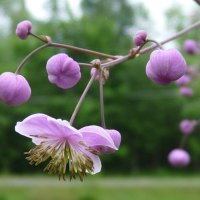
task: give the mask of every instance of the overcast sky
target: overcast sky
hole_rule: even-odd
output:
[[[174,5],[179,5],[182,10],[183,8],[184,13],[189,16],[189,15],[193,9],[197,6],[195,2],[192,0],[129,0],[130,3],[140,2],[140,3],[144,4],[146,8],[149,12],[149,14],[153,22],[154,28],[154,30],[158,33],[164,33],[168,36],[168,29],[165,24],[165,11]],[[46,19],[48,18],[48,14],[45,10],[45,1],[47,0],[26,0],[27,6],[34,16],[38,18],[38,17],[42,19]],[[80,0],[67,0],[70,4],[71,9],[76,13],[80,13],[79,8]],[[62,1],[67,1],[65,0],[60,0],[58,1],[62,3]]]

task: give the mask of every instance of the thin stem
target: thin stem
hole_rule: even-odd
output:
[[[84,53],[90,54],[106,58],[116,59],[118,57],[111,55],[102,53],[91,50],[86,49],[73,46],[64,44],[57,43],[53,43],[53,41],[50,45],[50,46],[64,48],[72,50],[77,51]]]
[[[184,146],[187,140],[188,136],[189,135],[184,135],[181,140],[179,147],[179,148],[183,149]]]
[[[103,86],[103,72],[101,68],[100,71],[101,69],[100,74],[99,86],[100,96],[100,104],[101,118],[102,127],[105,128],[106,128],[105,117],[104,101],[104,97]]]
[[[41,40],[42,42],[47,43],[47,41],[43,38],[42,37],[30,32],[31,33],[29,34],[37,39]]]
[[[81,66],[86,67],[92,67],[92,64],[86,63],[77,63]]]
[[[48,47],[49,45],[49,43],[47,43],[37,48],[30,53],[22,60],[17,69],[15,73],[18,74],[20,73],[20,71],[26,62],[36,53]]]
[[[92,84],[97,73],[94,73],[88,83],[79,100],[74,110],[70,119],[69,123],[72,125],[78,112],[81,105],[83,101],[87,94],[87,93],[89,90]]]
[[[156,44],[158,48],[159,47],[160,49],[164,49],[162,45],[160,45],[162,44],[156,41],[157,40],[148,39],[147,42],[151,42]]]

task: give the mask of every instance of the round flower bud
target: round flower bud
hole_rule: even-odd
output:
[[[60,53],[53,56],[47,61],[46,68],[48,74],[48,78],[51,83],[55,84],[59,87],[65,89],[71,88],[77,84],[81,77],[80,67],[79,64],[66,54],[62,53]]]
[[[177,149],[179,148],[173,150],[169,153],[168,158],[168,160],[171,165],[175,167],[181,167],[179,168],[187,166],[190,162],[190,155],[185,150],[181,149]]]
[[[183,48],[186,53],[191,54],[197,54],[199,52],[199,48],[197,42],[195,40],[189,39],[185,41],[183,45]]]
[[[25,40],[29,35],[31,31],[32,27],[32,23],[30,21],[26,20],[23,21],[17,24],[16,30],[16,34],[20,39]]]
[[[197,121],[193,120],[189,120],[185,119],[186,120],[182,120],[179,125],[180,129],[183,134],[188,135],[192,133],[194,129],[197,124]]]
[[[184,86],[182,87],[181,87],[179,91],[181,92],[179,93],[183,96],[185,96],[189,97],[193,95],[193,90],[185,86]]]
[[[180,52],[177,49],[173,48],[172,49],[164,50],[156,50],[151,53],[150,58],[147,64],[146,69],[146,73],[148,77],[156,83],[163,85],[169,84],[172,81],[174,81],[178,79],[186,73],[187,66],[185,61],[183,57]]]
[[[133,38],[133,41],[136,46],[140,46],[144,44],[146,40],[147,36],[147,34],[144,30],[140,30],[140,32],[139,30]]]
[[[181,86],[189,84],[191,81],[191,80],[190,76],[186,75],[183,75],[182,77],[177,80],[176,79],[176,84]]]
[[[5,72],[0,75],[0,100],[10,105],[17,105],[25,103],[30,97],[31,95],[31,89],[26,79],[22,76],[21,75],[9,72]]]

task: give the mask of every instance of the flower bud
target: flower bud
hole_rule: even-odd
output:
[[[16,30],[16,34],[20,39],[25,40],[29,35],[31,31],[32,27],[32,23],[30,21],[26,20],[23,21],[17,24]]]
[[[105,68],[102,73],[102,82],[104,85],[106,81],[109,77],[109,73],[108,69]],[[90,73],[92,77],[96,72],[98,70],[94,67],[92,67]],[[100,72],[101,71],[97,72],[96,77],[95,75],[95,80],[100,81]]]
[[[71,88],[77,84],[81,77],[80,68],[79,64],[66,54],[62,53],[60,53],[53,56],[47,61],[46,68],[48,74],[48,78],[51,83],[55,84],[59,87],[65,89]]]
[[[6,72],[0,75],[0,100],[10,105],[17,105],[22,104],[28,100],[30,98],[31,94],[31,89],[26,79],[22,76],[21,75],[9,72]]]
[[[185,150],[181,149],[177,149],[179,148],[173,150],[169,153],[168,158],[168,160],[171,165],[175,167],[181,167],[179,168],[187,166],[190,162],[190,155]]]
[[[183,134],[188,135],[192,133],[197,124],[197,121],[193,120],[189,120],[185,119],[186,120],[182,120],[179,125],[180,129]]]
[[[148,77],[156,83],[163,85],[169,84],[172,81],[174,81],[178,79],[186,73],[187,66],[185,60],[181,54],[177,49],[173,48],[172,49],[164,50],[156,50],[151,53],[150,58],[147,64],[146,69],[146,73]]]
[[[181,95],[183,96],[187,96],[188,97],[193,96],[193,90],[188,87],[184,86],[179,89],[181,90],[179,90]]]
[[[182,77],[177,80],[176,79],[176,84],[181,86],[189,84],[191,82],[191,78],[187,75],[183,75]]]
[[[137,32],[133,39],[133,41],[136,46],[140,46],[144,44],[146,40],[147,36],[147,33],[143,30],[141,30]]]
[[[183,45],[183,50],[187,53],[192,55],[193,54],[197,54],[199,52],[199,48],[197,42],[195,40],[189,39],[185,41]]]

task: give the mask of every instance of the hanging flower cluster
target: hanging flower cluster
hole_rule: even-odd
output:
[[[81,182],[86,174],[95,174],[101,171],[101,165],[100,156],[104,154],[109,154],[113,153],[119,149],[121,141],[121,134],[117,130],[107,128],[105,119],[104,108],[103,88],[109,76],[109,68],[133,58],[137,57],[141,54],[157,47],[160,48],[152,52],[146,67],[146,71],[147,77],[157,84],[165,85],[177,80],[177,84],[184,86],[190,82],[190,78],[185,74],[188,70],[187,65],[181,53],[176,48],[164,50],[160,43],[149,39],[146,32],[143,30],[137,32],[133,38],[133,42],[136,47],[133,47],[127,55],[123,56],[115,56],[64,44],[54,43],[49,36],[39,36],[32,32],[32,23],[26,20],[19,23],[16,28],[16,34],[20,39],[25,40],[31,36],[36,38],[44,43],[25,57],[19,65],[15,73],[9,72],[2,73],[0,76],[0,100],[5,103],[11,105],[19,105],[27,102],[31,96],[31,89],[28,82],[20,73],[25,64],[33,55],[46,48],[51,47],[68,49],[94,55],[105,59],[96,59],[88,63],[79,63],[65,53],[59,53],[49,58],[46,64],[46,70],[49,82],[63,89],[74,88],[81,78],[81,67],[84,66],[90,68],[91,77],[82,94],[69,120],[56,119],[45,114],[41,113],[32,114],[16,124],[15,131],[24,136],[30,138],[35,145],[30,151],[26,152],[26,158],[30,164],[38,165],[43,162],[49,162],[44,170],[50,173],[55,173],[64,179],[67,172],[69,170],[70,179],[74,179],[79,176]],[[101,126],[93,125],[88,125],[78,129],[72,126],[81,105],[95,79],[99,82],[101,113]],[[187,153],[178,149],[169,155],[170,162],[179,166],[186,165],[190,159]],[[192,53],[197,53],[196,47],[191,41],[184,45],[185,51]],[[156,43],[149,48],[142,49],[149,42]],[[189,133],[192,128],[188,125],[184,125]]]
[[[199,120],[196,120],[184,119],[180,122],[179,127],[182,134],[182,139],[178,148],[176,148],[170,152],[168,156],[168,160],[171,165],[175,167],[185,167],[190,163],[191,159],[189,153],[184,149],[185,147],[186,142],[188,138],[194,131],[199,124]],[[176,84],[180,87],[179,91],[182,96],[189,97],[193,96],[193,91],[189,86],[189,85],[193,79],[198,77],[198,71],[195,67],[189,66],[191,67],[187,67],[187,70],[185,75],[184,75],[176,81]],[[200,53],[200,51],[199,46],[197,42],[191,39],[189,39],[185,41],[183,45],[183,49],[186,53],[190,55],[194,55]]]

